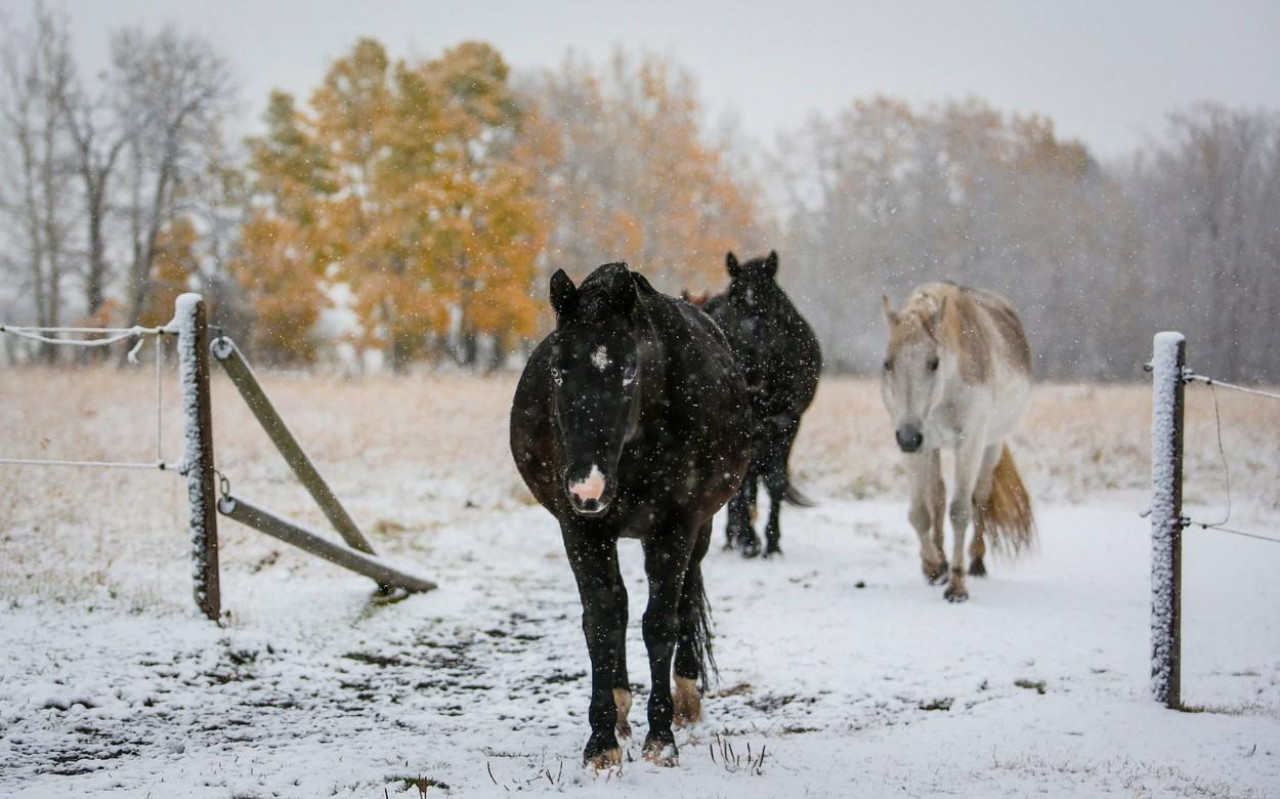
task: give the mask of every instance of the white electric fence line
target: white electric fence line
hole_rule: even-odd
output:
[[[167,328],[161,327],[150,328],[139,326],[128,328],[87,328],[65,327],[37,327],[15,326],[0,324],[0,333],[7,333],[20,337],[47,344],[84,347],[100,347],[110,345],[136,336],[153,335],[160,335],[171,332]],[[105,337],[92,339],[76,338],[60,338],[47,335],[54,333],[91,334],[100,334]]]
[[[157,337],[155,346],[156,404],[156,460],[151,462],[127,462],[44,459],[0,458],[0,465],[47,466],[166,470],[168,466],[163,457],[163,384],[162,375],[164,334],[177,333],[169,327],[93,328],[69,327],[33,327],[0,325],[0,333],[8,333],[48,344],[88,347],[106,346],[134,337],[140,337],[138,342],[129,353],[129,362],[137,363],[137,354],[145,340],[142,336],[153,335]],[[44,333],[111,334],[107,337],[95,339],[68,339],[46,337]]]
[[[86,467],[133,469],[168,470],[169,466],[162,460],[151,462],[125,462],[30,459],[0,458],[0,464],[11,465]]]
[[[1280,400],[1280,394],[1273,393],[1234,384],[1230,383],[1206,376],[1197,374],[1188,370],[1184,375],[1185,382],[1200,382],[1212,386],[1219,386],[1244,393],[1260,396],[1276,400]]]

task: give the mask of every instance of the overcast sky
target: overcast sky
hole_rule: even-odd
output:
[[[874,2],[646,0],[625,4],[604,2],[339,0],[47,0],[70,15],[76,51],[86,69],[104,64],[108,32],[127,25],[159,26],[167,22],[208,37],[229,57],[241,81],[246,130],[255,125],[272,87],[305,95],[319,82],[327,64],[363,35],[378,38],[396,55],[433,56],[456,42],[474,38],[495,44],[515,69],[555,66],[570,47],[600,60],[616,45],[671,56],[694,72],[713,121],[724,113],[735,113],[751,137],[769,144],[778,130],[796,126],[815,111],[831,114],[854,98],[883,93],[922,103],[977,94],[1004,111],[1037,112],[1053,117],[1061,135],[1079,137],[1103,158],[1124,154],[1161,129],[1166,112],[1206,97],[1248,107],[1280,108],[1280,6],[1277,0],[1132,2],[960,2],[956,1]],[[29,0],[0,0],[4,16],[20,24],[31,13]]]

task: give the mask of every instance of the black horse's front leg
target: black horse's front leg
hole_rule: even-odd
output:
[[[642,623],[643,635],[650,664],[651,688],[647,713],[649,728],[643,749],[644,757],[654,763],[670,766],[677,763],[677,752],[672,729],[674,710],[671,681],[671,670],[679,629],[679,606],[684,579],[691,557],[695,531],[678,528],[655,533],[644,541],[645,568],[648,579],[649,599]]]
[[[592,733],[584,751],[584,763],[600,768],[621,764],[621,752],[616,733],[618,714],[614,691],[625,639],[624,607],[626,595],[618,567],[616,538],[596,530],[575,530],[565,526],[564,533],[566,551],[577,582],[583,609],[583,629],[592,665],[591,696],[588,717]]]

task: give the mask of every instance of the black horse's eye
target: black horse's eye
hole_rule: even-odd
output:
[[[893,363],[891,359],[886,359],[883,364],[884,371],[888,372],[892,371]]]
[[[563,381],[562,375],[559,369],[555,367],[551,367],[551,375],[554,382],[557,386],[561,385]]]
[[[927,363],[927,367],[930,372],[936,372],[939,366],[939,359],[936,357],[930,359]]]

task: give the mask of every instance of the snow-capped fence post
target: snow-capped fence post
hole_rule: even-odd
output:
[[[200,294],[184,293],[176,299],[174,320],[178,333],[179,369],[185,430],[185,445],[183,465],[188,483],[194,597],[201,612],[211,620],[218,620],[221,611],[218,554],[217,513],[209,367],[209,337],[205,304]]]
[[[1152,654],[1151,689],[1157,700],[1174,709],[1181,708],[1180,687],[1181,551],[1183,526],[1182,503],[1183,432],[1186,341],[1180,332],[1160,332],[1154,337],[1152,363],[1152,499],[1151,510],[1152,532]]]

